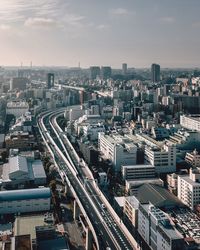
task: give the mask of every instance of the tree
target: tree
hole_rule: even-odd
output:
[[[56,188],[56,181],[55,180],[51,180],[49,186],[51,188],[52,192],[55,192]]]

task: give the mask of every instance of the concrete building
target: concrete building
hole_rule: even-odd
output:
[[[6,112],[7,115],[11,114],[15,116],[17,118],[23,115],[28,112],[29,108],[29,106],[27,102],[22,101],[18,101],[12,102],[12,101],[7,103]]]
[[[160,81],[160,65],[156,64],[152,64],[151,67],[151,79],[153,83],[156,83]]]
[[[184,246],[184,243],[182,235],[173,227],[167,215],[163,211],[156,207],[151,204],[140,204],[139,206],[138,217],[138,231],[141,236],[151,249],[164,250],[182,250]]]
[[[167,176],[167,180],[168,190],[172,193],[176,195],[177,195],[178,182],[178,178],[177,174],[173,173],[172,174],[168,174]]]
[[[26,88],[26,84],[30,81],[26,78],[22,77],[15,77],[17,78],[13,78],[10,83],[10,90],[12,90],[16,89],[24,91]]]
[[[148,164],[155,166],[155,169],[156,173],[168,173],[175,172],[176,170],[176,146],[172,145],[167,145],[165,144],[163,148],[155,147],[145,146],[145,163]]]
[[[177,151],[191,151],[195,148],[198,148],[196,149],[200,150],[200,133],[196,131],[192,130],[188,130],[183,129],[179,130],[172,135],[170,135],[169,139],[165,140],[176,145]]]
[[[43,165],[41,160],[37,160],[29,159],[25,157],[21,156],[14,156],[16,157],[11,157],[9,158],[9,162],[3,165],[3,167],[1,183],[3,187],[10,187],[15,188],[22,187],[26,185],[32,185],[30,184],[37,186],[46,184],[46,175],[44,170]]]
[[[6,149],[11,149],[11,148],[15,149],[16,148],[24,150],[30,150],[36,145],[37,145],[35,138],[32,133],[20,131],[15,131],[6,135],[5,138]]]
[[[136,230],[138,227],[138,213],[139,203],[138,199],[134,196],[126,196],[128,197],[124,197],[124,213],[125,215],[134,227]]]
[[[47,76],[47,86],[49,90],[51,88],[54,87],[54,77],[55,79],[54,73],[48,73]]]
[[[192,130],[196,130],[196,131],[200,132],[200,115],[196,114],[198,115],[189,115],[191,116],[181,115],[180,118],[180,123],[182,127]]]
[[[83,122],[82,127],[83,135],[88,137],[89,140],[93,141],[98,140],[98,133],[106,132],[105,131],[105,127],[103,123],[91,124],[86,124],[85,126]]]
[[[188,152],[186,153],[185,160],[189,165],[196,168],[196,167],[200,167],[200,155],[197,151],[196,148],[194,151],[190,153]]]
[[[104,119],[111,119],[113,115],[113,106],[106,106],[102,108],[101,115]]]
[[[10,128],[10,132],[15,131],[32,132],[32,125],[33,125],[32,121],[32,117],[30,112],[28,112],[26,113],[20,117],[16,119],[16,121],[14,125]]]
[[[177,145],[172,142],[168,141],[160,142],[155,140],[149,136],[145,134],[136,134],[137,138],[142,142],[146,144],[145,146],[144,155],[144,160],[145,164],[149,164],[155,166],[155,172],[159,174],[162,173],[168,173],[175,172],[176,170],[176,146]]]
[[[126,166],[122,166],[121,168],[122,176],[123,180],[133,180],[144,179],[154,178],[155,176],[155,167],[151,165],[128,165]]]
[[[116,172],[119,172],[121,169],[121,165],[131,165],[136,164],[137,158],[137,146],[130,140],[122,136],[113,134],[111,135],[107,135],[104,133],[99,133],[99,141],[98,139],[99,149],[103,158],[108,159],[111,161]]]
[[[123,63],[122,66],[122,74],[125,75],[127,74],[127,63]]]
[[[82,110],[84,109],[80,106],[81,107],[75,107],[70,109],[69,112],[69,120],[70,122],[73,121],[77,120],[79,118],[85,114],[85,110]]]
[[[42,211],[46,211],[50,210],[51,198],[51,192],[49,188],[37,188],[35,189],[25,189],[19,190],[5,191],[1,191],[0,194],[0,214],[7,214],[24,213]]]
[[[99,175],[98,182],[100,186],[106,186],[108,183],[107,174],[104,172],[99,172],[98,175]]]
[[[148,179],[132,180],[126,180],[125,183],[125,189],[126,193],[128,193],[137,197],[139,188],[143,185],[146,184],[156,184],[154,185],[164,186],[164,183],[161,179],[157,178],[150,178]]]
[[[101,75],[102,79],[107,79],[111,78],[112,70],[110,66],[102,66],[101,69]]]
[[[194,168],[196,169],[190,169],[189,176],[178,176],[178,198],[186,205],[191,209],[193,210],[199,203],[200,205],[200,169],[198,168]]]
[[[98,77],[100,77],[100,67],[98,66],[91,66],[90,69],[90,79],[94,80],[95,79]]]

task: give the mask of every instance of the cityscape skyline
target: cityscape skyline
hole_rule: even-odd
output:
[[[120,67],[123,62],[137,68],[149,67],[154,62],[159,64],[163,67],[198,67],[199,59],[198,46],[200,39],[198,32],[200,25],[200,21],[198,16],[199,2],[195,0],[190,1],[182,0],[181,5],[179,0],[174,1],[162,2],[156,0],[144,1],[129,1],[111,0],[106,3],[88,0],[84,1],[84,5],[80,0],[72,1],[35,0],[30,3],[24,0],[2,0],[0,6],[0,21],[1,57],[0,64],[8,66],[19,66],[22,61],[24,65],[29,65],[30,61],[33,61],[33,65],[53,65],[58,66],[63,65],[75,67],[80,63],[82,67],[88,67],[92,65],[110,65],[115,68]]]

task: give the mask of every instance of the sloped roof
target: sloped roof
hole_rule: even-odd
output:
[[[10,173],[16,172],[17,171],[28,172],[27,159],[24,157],[20,156],[17,156],[9,158]]]
[[[182,204],[177,197],[164,188],[160,186],[151,184],[145,184],[138,188],[138,193],[137,197],[140,202],[141,203],[145,204],[150,202],[154,205],[158,207],[181,207],[186,206]]]
[[[51,197],[51,193],[50,188],[36,188],[34,189],[24,189],[20,190],[4,191],[0,191],[0,202],[7,201],[24,200],[36,199],[49,198]]]

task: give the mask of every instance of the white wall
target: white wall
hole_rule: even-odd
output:
[[[0,202],[0,214],[19,213],[33,212],[40,211],[46,211],[50,210],[50,198],[45,198],[47,199],[37,199],[25,200],[7,201]]]

